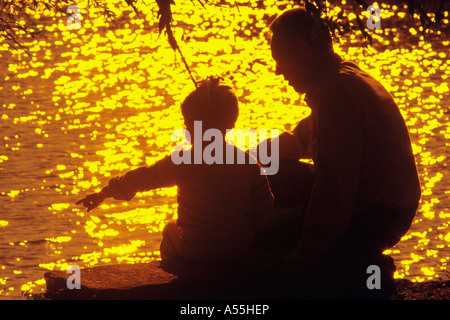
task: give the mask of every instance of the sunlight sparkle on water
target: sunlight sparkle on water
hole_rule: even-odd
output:
[[[2,92],[0,124],[6,128],[0,137],[0,174],[7,174],[10,181],[0,183],[1,209],[8,213],[0,219],[0,231],[8,240],[7,250],[16,250],[15,255],[0,261],[0,294],[6,295],[33,289],[43,284],[43,269],[65,269],[73,263],[81,267],[112,263],[135,263],[159,259],[160,234],[166,222],[176,217],[176,188],[159,189],[139,194],[129,203],[109,200],[89,214],[73,204],[87,193],[100,190],[110,178],[143,165],[150,165],[168,154],[176,143],[170,140],[173,130],[184,127],[179,104],[195,88],[179,56],[170,48],[165,35],[158,36],[155,4],[137,3],[141,18],[112,0],[110,8],[119,16],[120,29],[98,15],[98,10],[88,7],[87,1],[80,1],[82,29],[68,30],[62,14],[41,15],[42,24],[49,28],[48,40],[27,39],[26,43],[33,58],[20,51],[11,51],[6,43],[0,41],[0,54],[10,63],[2,68],[0,88]],[[349,39],[335,45],[335,50],[345,58],[356,62],[380,81],[392,94],[399,106],[409,128],[421,180],[423,196],[412,228],[397,246],[387,251],[397,262],[396,277],[422,281],[445,275],[450,255],[450,217],[448,151],[450,146],[449,95],[448,78],[450,74],[448,48],[449,40],[433,44],[423,41],[423,37],[406,28],[407,32],[418,41],[414,44],[404,43],[399,34],[399,30],[390,28],[372,33],[379,46],[364,51]],[[267,9],[243,5],[238,8],[208,6],[206,11],[188,1],[178,1],[174,14],[174,33],[196,79],[220,74],[234,89],[239,99],[240,113],[236,128],[291,130],[309,111],[301,97],[280,77],[275,75],[268,40],[268,25],[279,10],[267,0]],[[40,268],[26,269],[22,260],[14,258],[29,255],[37,246],[41,249],[33,259]],[[382,6],[382,20],[394,17],[394,11]],[[17,220],[27,212],[33,212],[33,219]]]

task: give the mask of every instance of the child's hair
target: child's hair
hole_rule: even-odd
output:
[[[210,77],[201,82],[197,89],[190,93],[181,105],[181,111],[186,124],[192,124],[196,121],[202,121],[202,126],[204,130],[212,128],[216,128],[223,132],[227,129],[233,129],[239,113],[238,101],[230,86],[220,85],[221,78],[217,77]]]

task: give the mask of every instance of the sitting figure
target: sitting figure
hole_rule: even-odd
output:
[[[383,85],[353,62],[343,60],[334,50],[331,34],[318,9],[308,1],[304,7],[284,11],[271,25],[271,52],[276,64],[275,73],[282,76],[300,94],[305,94],[305,101],[311,112],[309,116],[299,120],[292,132],[284,132],[277,137],[279,149],[279,171],[268,178],[275,200],[275,207],[292,208],[278,215],[278,222],[269,224],[268,232],[275,232],[276,237],[265,236],[261,239],[278,239],[281,233],[289,242],[291,253],[285,257],[282,264],[286,274],[292,274],[292,282],[302,289],[308,283],[314,284],[312,274],[319,274],[319,268],[329,266],[335,280],[343,278],[337,271],[338,261],[343,272],[352,275],[349,263],[363,265],[362,280],[358,282],[366,293],[366,268],[371,264],[363,257],[383,258],[383,252],[397,244],[408,231],[414,219],[421,195],[420,182],[407,126],[398,106],[393,98]],[[327,282],[326,287],[342,288]],[[299,160],[312,160],[312,165]],[[384,269],[393,271],[393,264]]]
[[[144,166],[128,172],[122,176],[113,178],[100,192],[88,195],[76,203],[84,205],[90,211],[107,198],[130,201],[136,193],[157,188],[178,186],[178,219],[167,224],[163,230],[160,248],[162,261],[179,257],[192,262],[218,262],[238,260],[246,256],[252,246],[254,233],[258,224],[269,213],[273,206],[273,197],[267,179],[256,160],[238,164],[234,161],[225,161],[225,155],[229,156],[231,150],[234,156],[249,159],[250,155],[225,141],[225,132],[234,127],[239,112],[237,99],[230,87],[219,84],[219,79],[209,78],[187,97],[181,106],[187,132],[193,133],[194,123],[201,121],[201,138],[208,129],[218,129],[222,134],[224,152],[218,152],[224,158],[209,164],[197,161],[199,155],[194,153],[202,152],[213,142],[205,143],[192,134],[186,135],[191,145],[190,149],[176,150],[169,155],[150,166]],[[174,161],[181,153],[183,159],[193,159],[194,161]],[[213,157],[217,160],[217,154]]]

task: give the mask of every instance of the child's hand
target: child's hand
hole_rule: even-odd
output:
[[[77,205],[82,203],[84,207],[86,207],[88,212],[92,210],[101,204],[107,197],[108,196],[104,193],[100,192],[98,193],[94,193],[89,195],[75,203],[77,204]]]

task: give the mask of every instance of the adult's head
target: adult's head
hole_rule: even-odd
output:
[[[237,98],[230,87],[225,85],[220,84],[220,78],[210,77],[199,84],[197,89],[190,93],[181,105],[181,110],[187,130],[193,133],[194,121],[202,121],[202,127],[203,131],[210,129],[218,129],[225,135],[226,129],[233,129],[239,113]]]
[[[277,17],[270,27],[272,34],[271,44],[272,56],[276,62],[276,74],[283,75],[288,82],[298,93],[305,93],[308,89],[312,78],[324,57],[333,52],[333,48],[331,36],[325,23],[320,18],[318,13],[314,8],[307,10],[303,8],[295,8],[287,11]]]

